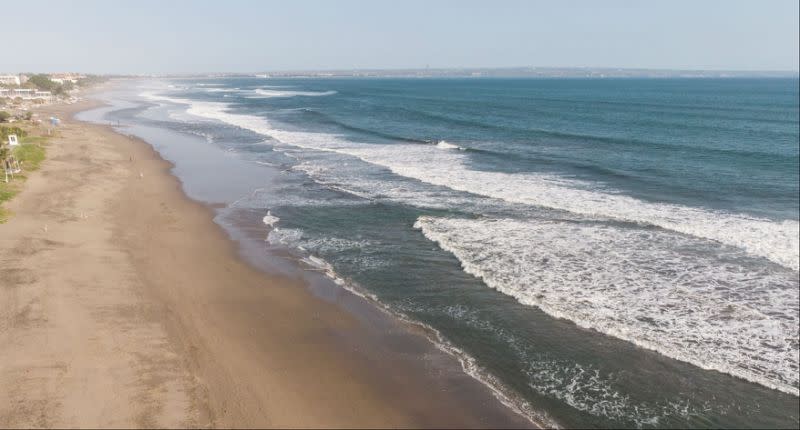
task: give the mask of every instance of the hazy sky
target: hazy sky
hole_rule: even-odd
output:
[[[798,0],[642,1],[589,0],[585,1],[465,1],[406,0],[324,1],[179,1],[171,0],[37,1],[3,1],[0,7],[0,71],[75,71],[105,73],[160,73],[318,69],[535,66],[769,70],[798,70],[798,14]]]

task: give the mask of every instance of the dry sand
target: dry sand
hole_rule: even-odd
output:
[[[357,330],[361,322],[338,307],[314,296],[300,281],[262,273],[239,259],[233,243],[213,221],[211,209],[186,198],[169,165],[144,142],[117,134],[110,128],[67,119],[48,147],[48,156],[41,170],[31,175],[22,192],[7,205],[15,215],[0,227],[0,427],[466,427],[515,424],[514,420],[487,423],[480,410],[465,407],[446,392],[428,389],[424,376],[366,361],[358,351],[342,347],[335,338],[338,330]],[[47,108],[65,118],[88,104]]]

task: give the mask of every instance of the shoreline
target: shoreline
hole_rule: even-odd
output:
[[[543,410],[536,410],[528,401],[521,397],[490,372],[479,364],[476,359],[456,346],[434,327],[391,308],[372,293],[344,279],[329,266],[321,267],[292,254],[290,248],[282,248],[265,253],[263,249],[256,248],[247,243],[256,241],[242,232],[241,237],[230,239],[241,245],[240,256],[259,270],[269,273],[276,270],[273,260],[278,259],[286,265],[291,265],[290,273],[302,273],[306,286],[317,298],[337,304],[341,308],[357,317],[367,324],[374,323],[376,319],[391,321],[401,327],[407,335],[422,337],[436,349],[458,363],[462,372],[488,389],[497,401],[538,428],[558,428],[563,427]],[[254,219],[250,222],[237,222],[235,229],[251,230],[264,227],[265,222]],[[262,218],[260,213],[256,218]]]
[[[49,402],[53,392],[43,396],[41,409],[22,417],[0,409],[0,422],[5,426],[26,426],[43,424],[53,426],[173,426],[440,427],[529,426],[533,425],[499,403],[477,380],[470,384],[452,374],[432,381],[411,364],[413,351],[399,351],[407,358],[369,356],[358,348],[370,350],[372,340],[360,345],[364,323],[338,306],[316,297],[301,280],[263,272],[243,261],[235,242],[213,221],[215,209],[186,197],[180,180],[172,174],[173,164],[164,160],[149,143],[117,133],[109,126],[84,123],[71,118],[73,114],[89,108],[84,104],[47,107],[41,111],[62,113],[65,120],[63,129],[93,141],[90,156],[62,145],[71,137],[53,139],[55,149],[32,185],[11,202],[17,215],[4,226],[30,223],[25,205],[47,206],[47,177],[55,178],[54,163],[90,158],[101,152],[108,158],[93,160],[104,167],[90,174],[103,177],[102,181],[82,182],[78,186],[90,188],[100,182],[109,182],[103,201],[93,202],[95,211],[103,211],[103,228],[108,234],[96,242],[113,249],[104,259],[124,267],[121,285],[141,301],[148,312],[134,313],[123,325],[136,328],[157,322],[149,335],[137,340],[145,346],[154,339],[168,348],[156,348],[152,355],[171,349],[169,398],[150,399],[156,406],[132,420],[112,421],[113,416],[65,417],[64,402]],[[0,373],[3,382],[19,388],[7,404],[33,401],[25,386],[31,383],[21,355]],[[47,338],[58,335],[61,328],[48,325],[47,306],[43,306],[44,323],[4,327],[4,335],[18,335],[20,330]],[[70,252],[67,245],[45,242],[42,250],[29,254],[15,245],[2,250],[5,262],[11,253],[25,265],[36,265],[31,256],[39,252]],[[0,239],[12,241],[40,240],[48,234],[29,224],[26,230],[0,228]],[[79,218],[54,219],[48,231],[87,226],[82,212]],[[91,389],[60,395],[89,405],[104,399]],[[152,372],[128,377],[134,382],[164,370],[153,357],[138,357],[151,363]],[[68,366],[61,372],[68,376],[76,372],[91,383],[96,377]],[[131,393],[129,407],[134,410],[145,397]],[[86,354],[71,345],[62,345],[68,356]],[[30,356],[49,349],[25,344]],[[119,328],[119,321],[103,321],[111,332]],[[31,186],[44,197],[38,200],[27,191]],[[135,347],[122,362],[135,360]],[[84,246],[72,244],[73,253],[81,253]],[[63,270],[56,269],[53,280],[63,278]],[[422,347],[404,340],[400,347]],[[110,320],[117,319],[125,312],[112,312]],[[105,278],[96,275],[93,281],[102,285]],[[46,417],[45,422],[30,421],[35,417]],[[55,287],[46,281],[43,290]],[[77,309],[93,303],[77,303]],[[43,283],[38,276],[31,284]],[[4,285],[13,290],[19,285]]]

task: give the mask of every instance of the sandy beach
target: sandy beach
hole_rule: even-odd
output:
[[[523,426],[530,425],[488,395],[465,398],[458,384],[442,385],[406,363],[415,360],[374,360],[369,343],[357,347],[339,340],[344,334],[357,338],[364,323],[344,310],[311,294],[301,280],[266,274],[239,259],[235,245],[212,220],[214,210],[185,197],[179,181],[170,174],[170,166],[145,142],[115,133],[110,127],[83,123],[70,119],[73,113],[90,107],[94,101],[75,105],[48,107],[40,115],[59,114],[65,121],[47,148],[48,156],[41,170],[30,176],[22,192],[7,205],[14,215],[0,231],[0,427],[446,427]]]

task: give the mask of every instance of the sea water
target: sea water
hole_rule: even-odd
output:
[[[598,427],[798,426],[798,262],[799,124],[798,79],[239,79],[181,79],[133,82],[114,96],[119,107],[106,113],[107,120],[167,129],[192,137],[198,152],[205,145],[216,146],[253,166],[243,173],[247,190],[230,191],[231,208],[259,212],[265,246],[286,249],[313,268],[400,316],[430,328],[442,348],[459,356],[466,370],[498,391],[514,407],[563,426]]]

